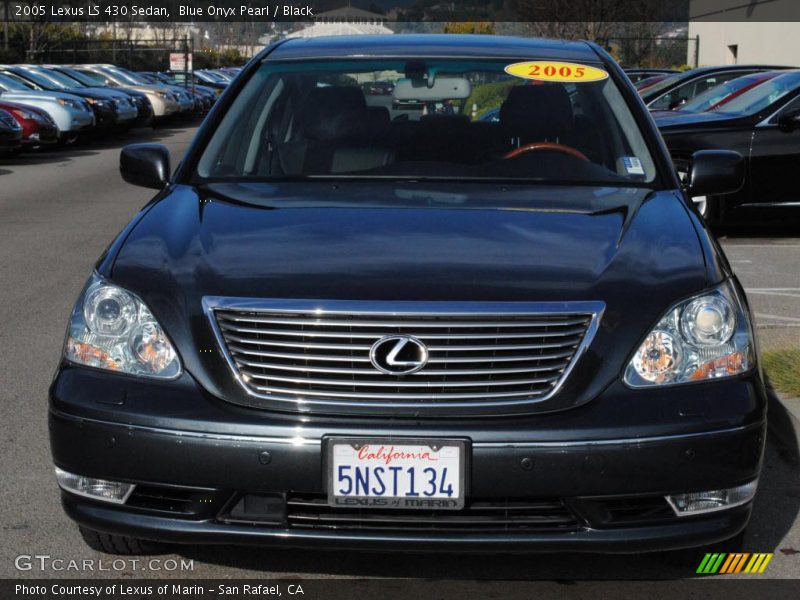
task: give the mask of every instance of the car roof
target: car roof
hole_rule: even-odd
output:
[[[258,58],[263,59],[269,54],[269,60],[281,60],[323,58],[405,57],[507,58],[515,59],[524,57],[596,62],[603,60],[590,43],[583,41],[569,41],[501,36],[438,34],[397,34],[388,35],[333,36],[312,38],[288,38],[271,49],[264,50]]]
[[[758,70],[776,70],[791,69],[792,67],[777,65],[767,65],[751,64],[747,65],[742,64],[738,65],[731,65],[715,66],[699,67],[682,72],[686,77],[701,76],[705,74],[717,72],[741,71]]]

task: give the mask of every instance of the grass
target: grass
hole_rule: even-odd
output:
[[[800,397],[800,348],[794,348],[792,349],[774,350],[763,352],[762,357],[762,362],[769,380],[775,389],[785,394],[795,397]]]

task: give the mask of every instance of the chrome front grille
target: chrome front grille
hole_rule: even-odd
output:
[[[298,409],[316,406],[425,407],[468,407],[539,402],[553,395],[594,333],[603,307],[602,303],[451,303],[437,311],[436,303],[393,303],[389,308],[382,303],[293,301],[259,301],[205,298],[206,309],[226,357],[236,377],[251,397],[294,403]],[[379,339],[395,335],[411,335],[428,347],[428,361],[423,369],[408,375],[394,375],[379,371],[371,362],[370,350]]]

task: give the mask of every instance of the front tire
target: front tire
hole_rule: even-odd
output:
[[[81,526],[79,526],[80,533],[85,543],[94,550],[108,554],[125,556],[148,555],[163,553],[166,548],[164,544],[149,541],[131,537],[104,533]]]

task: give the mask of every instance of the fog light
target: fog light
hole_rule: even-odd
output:
[[[64,471],[56,466],[55,471],[57,480],[60,487],[69,492],[85,497],[110,503],[123,504],[136,486],[131,484],[81,476]]]
[[[734,488],[665,496],[665,499],[678,517],[695,515],[727,509],[742,505],[752,500],[755,494],[758,481],[754,480],[746,484]]]

